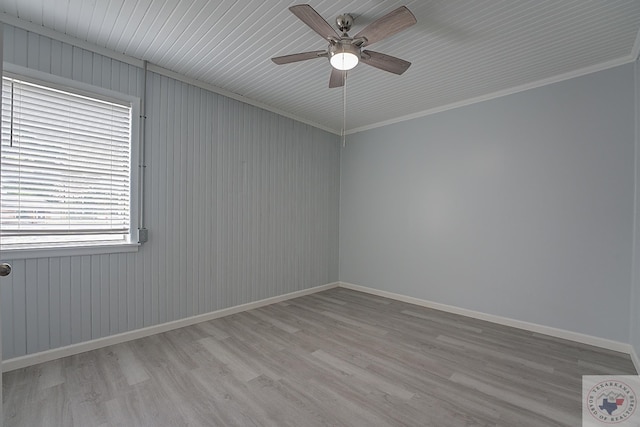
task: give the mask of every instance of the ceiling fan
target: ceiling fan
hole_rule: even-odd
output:
[[[353,68],[361,62],[379,69],[400,75],[408,69],[411,63],[392,56],[377,52],[363,49],[363,48],[397,33],[413,25],[417,22],[413,14],[404,6],[398,8],[370,24],[353,37],[349,37],[347,33],[351,28],[354,18],[349,14],[340,15],[336,19],[336,25],[342,34],[341,36],[308,4],[290,6],[289,10],[313,30],[329,42],[327,50],[305,52],[271,58],[273,62],[279,65],[323,57],[329,59],[332,67],[329,83],[330,88],[340,87],[344,85],[347,71]]]

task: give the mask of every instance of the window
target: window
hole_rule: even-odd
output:
[[[132,242],[133,211],[132,206],[132,103],[23,78],[18,76],[9,75],[2,78],[2,142],[0,171],[1,189],[0,241],[2,249],[32,249],[126,244]]]

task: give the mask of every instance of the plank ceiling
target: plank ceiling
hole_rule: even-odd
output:
[[[336,16],[347,11],[356,17],[352,35],[377,18],[403,4],[407,5],[417,18],[417,25],[374,45],[372,49],[408,60],[413,64],[403,76],[396,76],[361,64],[349,74],[347,85],[347,130],[354,131],[442,109],[633,61],[637,57],[640,22],[640,0],[434,0],[410,1],[354,0],[349,1],[307,0],[332,26]],[[264,0],[0,0],[0,10],[8,23],[30,22],[83,41],[140,59],[271,107],[338,133],[343,123],[343,90],[327,88],[331,65],[323,58],[278,67],[270,61],[270,57],[305,51],[326,49],[326,42],[291,14],[286,8],[300,2]]]

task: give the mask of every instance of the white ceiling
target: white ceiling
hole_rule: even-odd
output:
[[[418,23],[411,28],[373,45],[370,49],[409,60],[413,64],[404,75],[398,76],[361,64],[349,73],[347,84],[347,129],[353,131],[445,109],[502,94],[633,61],[638,53],[638,35],[640,27],[640,0],[410,0],[406,1],[358,0],[345,1],[307,0],[331,25],[340,13],[351,13],[355,18],[352,35],[374,20],[404,3],[416,16]],[[285,112],[292,116],[340,132],[343,119],[343,90],[328,88],[330,65],[325,58],[278,66],[269,61],[271,57],[326,48],[326,42],[288,11],[289,6],[306,1],[244,0],[0,0],[0,12],[87,42],[137,58]]]

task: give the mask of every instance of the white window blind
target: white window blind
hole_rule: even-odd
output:
[[[2,100],[2,143],[0,173],[1,187],[0,201],[1,209],[0,238],[3,249],[49,246],[70,246],[92,244],[128,242],[130,231],[131,106],[112,102],[9,77],[3,77]]]

